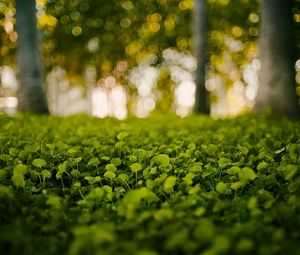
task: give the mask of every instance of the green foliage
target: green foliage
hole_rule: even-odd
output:
[[[130,168],[133,173],[137,173],[138,171],[142,170],[142,165],[138,163],[133,163],[135,164],[130,165]]]
[[[13,118],[1,115],[0,137],[0,254],[7,254],[133,254],[266,254],[295,254],[299,247],[300,229],[299,217],[300,205],[300,153],[299,122],[250,115],[227,121],[213,120],[207,117],[192,116],[184,119],[168,116],[161,117],[155,116],[148,119],[131,119],[121,122],[111,119],[99,120],[83,116],[76,116],[64,118],[26,115]]]
[[[34,159],[32,163],[32,165],[38,168],[41,168],[46,166],[47,164],[45,160],[40,158],[36,159]]]

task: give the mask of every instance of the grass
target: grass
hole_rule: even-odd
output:
[[[153,116],[147,119],[129,119],[122,122],[111,119],[100,120],[85,116],[76,116],[64,118],[28,115],[21,115],[14,118],[0,115],[0,254],[129,254],[144,255],[167,254],[202,254],[207,255],[230,254],[299,254],[300,224],[300,122],[263,116],[249,115],[225,121],[196,116],[180,119],[173,116]]]

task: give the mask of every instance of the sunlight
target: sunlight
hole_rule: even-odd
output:
[[[108,116],[110,111],[109,103],[108,102],[108,98],[107,94],[105,90],[99,87],[92,89],[92,98],[91,96],[92,104],[92,115],[98,117],[103,118]]]

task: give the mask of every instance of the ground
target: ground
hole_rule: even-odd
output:
[[[202,254],[206,255],[233,254],[300,254],[300,122],[266,116],[248,115],[230,120],[214,120],[208,117],[194,116],[183,119],[172,116],[153,116],[147,119],[130,118],[124,122],[111,119],[101,120],[81,115],[64,118],[45,116],[23,115],[11,117],[1,115],[0,123],[0,254],[129,254],[144,255],[167,254]]]

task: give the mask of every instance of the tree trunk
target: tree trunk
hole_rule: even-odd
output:
[[[193,34],[194,42],[195,54],[197,61],[196,82],[196,86],[195,105],[194,110],[196,113],[200,113],[209,114],[209,102],[208,93],[205,87],[205,79],[207,59],[207,35],[208,33],[206,5],[206,0],[194,0],[193,19]]]
[[[37,32],[36,21],[36,15],[35,0],[16,0],[16,30],[18,35],[17,48],[17,58],[18,62],[20,86],[19,93],[19,110],[23,112],[48,113],[48,109],[45,91],[43,85],[43,80],[41,62]]]
[[[255,104],[255,110],[261,112],[266,108],[270,108],[273,113],[294,118],[299,118],[300,116],[299,105],[295,89],[295,70],[294,66],[295,62],[295,48],[293,18],[292,12],[293,0],[261,0],[260,8],[261,12],[260,39],[259,40],[261,67],[259,77],[259,81],[260,83]]]

